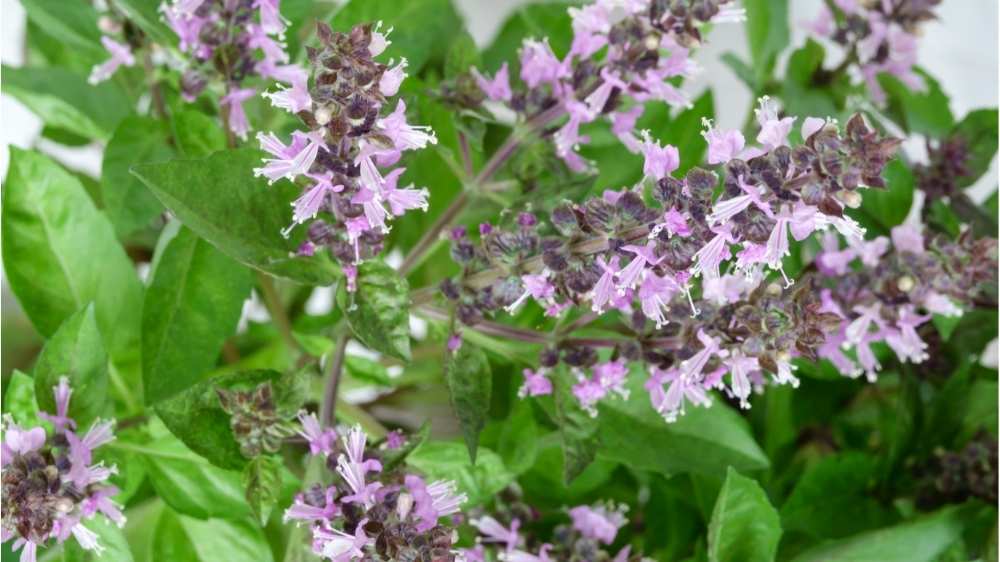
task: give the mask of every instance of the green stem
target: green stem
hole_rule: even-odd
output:
[[[285,342],[291,349],[299,350],[302,348],[292,334],[292,328],[290,320],[281,301],[280,296],[273,282],[271,277],[267,274],[258,271],[256,274],[259,285],[261,289],[265,304],[270,316]]]

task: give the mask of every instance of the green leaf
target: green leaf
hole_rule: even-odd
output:
[[[188,562],[214,562],[222,560],[251,560],[261,562],[273,562],[273,555],[262,530],[247,519],[235,520],[212,519],[202,520],[182,515],[165,509],[161,515],[153,532],[151,560],[182,560]]]
[[[514,479],[514,475],[509,472],[498,455],[494,452],[484,447],[478,449],[476,464],[472,464],[465,446],[459,443],[433,441],[424,443],[410,454],[406,462],[426,475],[429,481],[438,480],[454,480],[459,492],[467,493],[468,501],[465,508],[483,504],[491,500],[495,494],[502,490]]]
[[[158,496],[172,508],[180,513],[203,519],[215,517],[234,519],[243,519],[251,513],[245,499],[241,473],[216,467],[184,446],[180,441],[170,436],[166,436],[143,444],[118,440],[111,444],[110,448],[138,453],[146,467],[149,481]]]
[[[633,373],[629,383],[631,390],[629,400],[611,400],[603,402],[600,409],[599,456],[620,462],[638,470],[650,470],[669,475],[678,472],[692,472],[721,478],[727,466],[743,472],[767,469],[769,460],[754,439],[746,420],[720,400],[714,400],[711,408],[688,407],[685,414],[675,422],[669,424],[653,410],[641,386],[641,378]]]
[[[789,27],[788,0],[747,0],[744,4],[747,13],[746,32],[753,66],[756,70],[756,83],[760,84],[770,77],[775,65],[779,53],[789,44],[791,36]]]
[[[22,0],[22,4],[29,20],[50,35],[58,38],[64,43],[84,52],[89,56],[99,57],[105,52],[100,42],[101,34],[98,27],[98,13],[90,3],[82,2],[64,2],[57,0]],[[4,75],[8,74],[5,68]]]
[[[969,154],[964,164],[970,173],[958,179],[958,186],[967,187],[972,185],[987,172],[993,159],[996,154],[998,145],[998,113],[997,108],[975,110],[970,112],[955,126],[951,135],[962,139]]]
[[[884,168],[884,176],[887,183],[887,190],[867,189],[862,191],[862,203],[859,211],[864,213],[870,221],[874,221],[882,231],[887,233],[892,228],[902,223],[908,215],[912,204],[915,182],[914,177],[909,168],[898,159],[894,159]]]
[[[711,118],[715,115],[713,90],[709,89],[696,99],[691,107],[681,112],[671,121],[669,127],[657,137],[666,144],[671,144],[677,147],[680,155],[680,171],[685,171],[700,164],[707,149],[707,144],[701,135],[702,119]]]
[[[343,312],[354,335],[366,346],[372,349],[403,360],[410,360],[409,317],[409,291],[407,281],[382,261],[370,260],[359,265],[356,291],[349,293],[343,285],[338,289],[337,302]]]
[[[533,466],[538,454],[538,427],[534,417],[531,403],[527,401],[519,401],[508,418],[503,423],[497,447],[499,453],[508,469],[515,474],[522,474]]]
[[[485,67],[492,72],[497,70],[505,62],[509,63],[512,77],[518,75],[519,69],[518,51],[524,39],[531,38],[539,40],[546,38],[557,56],[564,56],[570,48],[573,36],[570,16],[567,11],[569,4],[562,2],[538,2],[523,6],[517,10],[506,20],[493,41],[482,54]]]
[[[786,531],[800,531],[814,538],[839,538],[869,529],[879,527],[891,522],[892,514],[867,492],[875,485],[877,463],[870,455],[855,451],[849,451],[827,457],[810,466],[797,482],[792,492],[781,509],[782,524]]]
[[[384,450],[382,459],[383,470],[387,472],[407,459],[411,453],[426,442],[430,433],[430,423],[426,422],[415,432],[408,435],[406,441],[402,446],[394,450],[390,449]]]
[[[178,39],[176,34],[165,25],[162,15],[159,9],[162,4],[159,0],[114,0],[114,7],[123,13],[128,20],[139,27],[152,41],[164,47],[173,45]]]
[[[243,483],[246,489],[245,497],[254,515],[260,522],[262,526],[266,525],[272,511],[279,499],[282,485],[282,478],[281,473],[282,465],[279,457],[262,455],[255,458],[245,467],[243,474]]]
[[[489,363],[484,353],[479,348],[468,342],[463,342],[457,351],[447,353],[444,368],[445,381],[449,389],[452,405],[458,419],[469,453],[470,458],[475,464],[479,435],[485,425],[490,404],[492,385],[492,377]]]
[[[95,517],[90,519],[86,519],[80,523],[88,530],[96,534],[98,543],[101,547],[101,553],[90,550],[84,550],[76,540],[67,540],[64,544],[62,562],[69,562],[133,562],[133,556],[128,543],[122,531],[105,517]]]
[[[79,431],[85,431],[93,420],[104,414],[108,404],[108,369],[107,356],[102,343],[92,304],[84,309],[69,318],[46,343],[34,368],[35,393],[40,409],[52,414],[57,413],[53,390],[63,376],[67,377],[73,391],[69,406],[69,416],[77,422]]]
[[[812,548],[796,557],[795,562],[873,561],[886,562],[932,562],[955,541],[961,538],[963,522],[959,508],[947,508],[935,513],[894,526],[861,533],[848,538],[826,543]]]
[[[301,400],[296,397],[297,375],[282,376],[278,371],[259,370],[234,373],[205,380],[177,395],[158,404],[156,410],[161,419],[171,432],[193,451],[219,467],[238,470],[243,469],[248,462],[242,453],[238,442],[230,425],[230,415],[222,408],[217,389],[249,391],[264,383],[271,382],[276,404],[287,417],[291,417],[301,404]]]
[[[184,227],[165,246],[159,258],[143,303],[142,316],[142,366],[145,402],[154,404],[184,390],[197,382],[214,367],[226,338],[233,334],[240,317],[244,300],[249,296],[252,280],[248,270]]]
[[[926,85],[926,90],[921,92],[911,90],[896,77],[885,73],[879,75],[879,82],[887,94],[888,104],[887,111],[907,132],[927,135],[933,138],[944,138],[955,127],[954,118],[949,107],[949,100],[937,81],[921,68],[915,68],[916,73],[921,76]]]
[[[137,339],[142,297],[142,288],[131,262],[117,241],[110,223],[95,208],[79,181],[46,156],[12,147],[10,165],[3,191],[2,229],[3,263],[11,288],[38,332],[50,337],[68,317],[93,301],[97,323],[110,355],[116,360],[131,351]]]
[[[723,562],[735,560],[750,562],[758,561],[767,562],[774,560],[782,531],[778,513],[771,505],[765,492],[754,480],[744,477],[730,467],[715,504],[708,530],[709,562]]]
[[[39,426],[41,422],[38,416],[39,409],[35,398],[34,381],[32,377],[14,368],[2,396],[3,406],[3,412],[12,416],[16,423],[24,427]]]
[[[389,38],[392,42],[382,57],[386,60],[403,57],[408,59],[410,73],[417,74],[431,59],[441,59],[447,51],[450,39],[463,29],[463,23],[450,0],[425,0],[417,2],[409,0],[381,0],[374,2],[367,0],[350,0],[335,15],[330,23],[335,31],[348,32],[355,24],[383,22],[382,32],[392,27],[393,31]]]
[[[173,135],[181,152],[188,158],[204,158],[215,152],[223,150],[226,145],[226,138],[225,133],[219,124],[218,120],[189,107],[182,107],[175,110],[171,120]]]
[[[275,275],[310,284],[330,285],[339,277],[339,270],[324,253],[311,257],[296,257],[294,253],[300,240],[283,238],[280,231],[291,223],[291,203],[299,194],[299,188],[284,180],[268,187],[266,180],[254,176],[252,169],[261,165],[261,153],[253,148],[217,152],[204,159],[176,159],[169,162],[134,166],[132,170],[185,225],[226,254],[247,265]]]
[[[90,139],[108,140],[117,126],[132,110],[132,102],[112,80],[92,87],[84,77],[67,70],[55,67],[35,68],[18,68],[3,66],[3,92],[14,97],[26,106],[48,126],[57,127]]]
[[[133,164],[169,160],[174,154],[168,143],[166,126],[161,121],[141,116],[130,116],[121,122],[105,149],[102,167],[101,189],[104,208],[119,237],[123,238],[148,224],[162,212],[163,208],[158,199],[128,170]]]
[[[751,91],[755,92],[759,89],[756,82],[757,79],[753,69],[750,65],[733,52],[727,52],[720,55],[720,60],[733,71],[733,72]]]
[[[598,429],[597,420],[581,408],[579,402],[572,393],[572,387],[575,381],[573,376],[565,366],[559,365],[552,374],[555,408],[555,419],[559,428],[563,451],[563,480],[567,485],[583,473],[596,457],[598,445],[597,433]]]
[[[353,355],[347,355],[345,358],[345,367],[349,375],[356,380],[380,386],[392,386],[393,382],[388,373],[388,368],[379,362],[364,357]]]
[[[479,51],[471,35],[463,29],[456,39],[454,39],[447,53],[445,63],[444,74],[446,78],[451,78],[469,72],[472,67],[481,67],[481,60]]]

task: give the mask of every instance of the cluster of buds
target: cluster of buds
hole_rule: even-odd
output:
[[[959,135],[936,142],[927,139],[928,164],[916,166],[914,170],[917,182],[917,187],[924,192],[928,201],[934,201],[950,198],[960,193],[959,181],[970,174],[969,166],[970,148],[966,140]],[[930,206],[925,207],[929,211]]]
[[[932,509],[946,503],[963,503],[973,496],[991,505],[997,504],[998,464],[997,439],[986,430],[981,430],[964,448],[956,452],[940,449],[936,451],[931,459],[916,471],[921,483],[917,498],[918,505],[925,509]]]
[[[599,0],[586,6],[569,8],[574,34],[571,50],[560,61],[546,40],[526,39],[520,51],[520,83],[516,89],[511,88],[508,64],[504,63],[491,79],[473,68],[473,74],[482,92],[491,104],[502,103],[520,115],[534,115],[544,123],[565,115],[569,118],[553,135],[556,154],[574,171],[586,171],[592,167],[578,152],[580,145],[589,142],[589,137],[581,132],[581,127],[604,116],[612,123],[612,130],[631,152],[664,150],[648,139],[642,144],[633,131],[647,101],[661,101],[674,106],[689,106],[688,98],[672,84],[670,80],[691,75],[697,69],[689,56],[689,48],[700,42],[699,26],[707,22],[740,21],[744,10],[727,6],[729,0]],[[629,109],[622,108],[627,101],[638,102]]]
[[[167,23],[180,39],[179,49],[190,57],[190,65],[181,76],[181,93],[186,101],[193,102],[206,87],[211,79],[222,80],[226,94],[219,100],[229,131],[244,140],[251,129],[242,104],[256,94],[256,89],[242,85],[246,78],[257,76],[288,84],[293,88],[304,88],[306,73],[302,68],[288,63],[289,58],[282,40],[287,24],[280,14],[279,0],[175,0],[170,4],[161,5],[161,10]]]
[[[270,382],[264,382],[252,390],[247,391],[216,389],[220,404],[224,411],[230,415],[230,426],[244,456],[252,458],[264,453],[278,453],[284,439],[294,433],[294,429],[290,423],[285,420],[276,407]]]
[[[878,81],[879,73],[887,73],[896,77],[914,91],[923,91],[926,86],[922,77],[912,69],[917,61],[917,40],[920,24],[936,18],[932,10],[941,0],[835,0],[824,3],[814,20],[805,23],[806,27],[817,36],[830,39],[848,48],[858,65],[862,76],[876,102],[881,103],[885,101],[885,93]]]
[[[14,550],[21,550],[20,562],[35,562],[38,549],[47,545],[51,539],[60,544],[72,535],[83,549],[99,552],[103,549],[96,534],[82,522],[100,514],[122,527],[126,519],[119,508],[110,498],[119,492],[117,488],[107,484],[107,479],[116,472],[115,466],[105,467],[101,462],[93,463],[94,450],[114,439],[111,422],[96,421],[84,434],[77,434],[77,422],[67,415],[72,391],[66,378],[62,377],[58,385],[53,388],[56,406],[55,415],[40,412],[40,416],[51,424],[53,432],[48,436],[45,427],[22,428],[9,418],[4,421],[3,442],[0,446],[0,460],[2,471],[2,542],[14,539]]]
[[[400,99],[392,111],[386,111],[388,98],[396,95],[405,75],[406,59],[391,67],[373,60],[388,46],[387,37],[371,25],[357,25],[348,33],[333,32],[326,24],[318,23],[318,32],[321,48],[307,48],[312,68],[312,88],[306,83],[268,95],[274,105],[296,114],[307,129],[293,133],[291,143],[285,145],[274,133],[258,134],[261,147],[273,156],[253,172],[271,181],[305,179],[302,196],[294,202],[293,222],[283,234],[288,235],[295,226],[310,221],[307,239],[298,250],[301,255],[311,255],[320,248],[327,248],[343,267],[351,288],[357,263],[380,253],[389,227],[386,221],[414,209],[427,210],[428,190],[397,187],[405,168],[385,169],[396,165],[404,151],[421,149],[438,141],[429,128],[407,124],[405,103]]]
[[[505,560],[525,562],[548,562],[585,560],[599,562],[624,562],[641,559],[631,554],[631,547],[626,545],[613,554],[609,550],[620,530],[628,521],[626,517],[627,506],[616,506],[612,504],[580,505],[567,510],[571,523],[558,525],[553,531],[549,542],[545,542],[523,531],[522,523],[531,523],[522,517],[536,518],[535,510],[498,509],[493,514],[472,518],[469,523],[479,531],[474,548],[463,549],[462,553],[468,562],[484,562],[488,560]]]
[[[981,296],[984,284],[996,281],[998,262],[996,238],[975,239],[968,230],[955,242],[940,235],[926,243],[920,226],[906,223],[891,230],[891,241],[886,237],[850,244],[842,250],[836,237],[824,237],[823,252],[816,257],[817,267],[824,275],[835,278],[835,283],[822,291],[822,310],[841,319],[840,328],[826,336],[826,343],[819,349],[819,356],[830,360],[843,375],[854,377],[864,374],[872,381],[881,367],[871,348],[872,343],[885,342],[901,362],[921,363],[929,358],[928,345],[918,333],[918,328],[931,319],[931,314],[958,316]],[[857,362],[846,356],[843,349],[855,349]],[[862,267],[850,267],[856,260]]]
[[[772,101],[763,98],[757,114],[761,129],[757,146],[748,147],[739,131],[722,131],[707,124],[708,164],[721,165],[723,194],[713,201],[719,179],[715,172],[695,167],[681,180],[672,176],[677,161],[656,150],[646,153],[644,171],[658,206],[652,207],[641,197],[643,185],[553,209],[550,230],[525,212],[510,231],[481,224],[478,244],[461,228],[452,231],[454,259],[464,267],[460,278],[443,282],[442,294],[453,302],[458,320],[470,326],[501,310],[513,313],[524,303],[534,299],[549,316],[559,317],[575,306],[587,304],[589,318],[615,311],[623,317],[632,341],[618,343],[610,361],[601,362],[592,346],[576,344],[543,351],[540,371],[531,371],[521,395],[537,395],[552,392],[545,371],[562,361],[576,371],[579,382],[573,391],[583,407],[595,415],[597,402],[611,394],[625,395],[629,361],[642,360],[650,366],[647,384],[653,406],[668,421],[676,420],[686,401],[707,406],[707,389],[723,388],[747,407],[751,387],[766,384],[761,371],[771,372],[773,384],[795,384],[793,356],[815,357],[827,331],[836,327],[840,318],[822,308],[818,287],[810,281],[793,290],[781,262],[790,252],[789,235],[799,241],[831,226],[854,243],[862,242],[864,231],[842,211],[860,204],[860,188],[884,186],[881,171],[899,144],[896,139],[882,138],[858,116],[848,121],[843,134],[834,122],[807,118],[802,127],[803,144],[790,148],[787,140],[795,118],[780,118]],[[764,280],[769,269],[780,273],[785,286]]]
[[[292,520],[310,525],[312,532],[312,549],[315,554],[336,562],[355,560],[377,561],[400,560],[423,560],[446,561],[458,559],[451,546],[457,537],[452,527],[439,521],[443,517],[456,514],[467,498],[464,494],[458,494],[452,481],[437,481],[428,483],[418,475],[405,473],[398,469],[384,469],[376,451],[366,451],[366,434],[358,427],[351,428],[338,443],[336,431],[323,428],[314,415],[301,413],[302,435],[308,442],[311,454],[325,458],[327,467],[339,475],[340,482],[329,486],[316,484],[298,495],[294,503],[285,513],[285,521]],[[400,444],[397,436],[386,441],[386,453]]]

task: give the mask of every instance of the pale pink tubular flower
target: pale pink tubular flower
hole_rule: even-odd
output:
[[[552,394],[553,388],[551,380],[547,376],[546,370],[543,367],[536,370],[526,369],[523,370],[524,382],[518,390],[518,397],[523,398],[529,396],[533,397]]]
[[[381,94],[386,97],[395,96],[398,91],[400,86],[407,75],[405,71],[408,65],[407,58],[401,58],[400,62],[396,65],[392,66],[394,61],[390,61],[388,69],[383,74],[379,83],[379,89]]]
[[[702,122],[704,129],[701,134],[708,144],[708,150],[707,163],[712,165],[725,163],[737,157],[745,146],[745,140],[742,134],[737,130],[730,130],[726,131],[714,128],[711,120],[703,117]]]
[[[540,41],[529,39],[524,42],[520,52],[521,70],[519,75],[529,88],[534,88],[543,83],[556,84],[560,78],[566,75],[568,71],[566,67],[553,53],[547,39]]]
[[[931,316],[917,314],[913,305],[905,305],[899,309],[899,317],[896,323],[896,329],[886,329],[885,340],[901,361],[909,361],[913,363],[921,363],[930,357],[927,351],[928,345],[922,340],[917,332],[916,327],[930,320]]]
[[[619,272],[617,289],[619,295],[624,294],[626,290],[634,288],[641,278],[647,266],[657,266],[664,258],[656,256],[656,241],[650,240],[644,246],[632,245],[623,246],[621,250],[634,254],[635,258],[623,269]]]
[[[128,45],[117,42],[106,36],[102,36],[101,39],[102,44],[111,55],[109,60],[94,67],[88,79],[88,83],[95,85],[108,79],[115,73],[120,66],[132,67],[135,63],[135,59]]]
[[[75,421],[68,417],[68,407],[71,396],[73,392],[69,384],[68,378],[64,376],[59,379],[58,384],[53,387],[53,391],[56,405],[56,415],[51,415],[45,412],[39,412],[39,417],[53,424],[56,432],[63,432],[66,428],[75,429],[76,425]]]
[[[680,288],[674,279],[668,276],[662,277],[650,271],[645,277],[639,289],[638,295],[643,313],[646,317],[655,322],[657,330],[668,323],[666,315],[670,308],[670,303],[675,295],[679,292]]]
[[[509,70],[508,63],[504,62],[491,80],[485,76],[476,68],[471,69],[473,75],[480,90],[485,94],[487,98],[493,101],[501,101],[505,102],[510,100],[512,96],[512,92],[509,80]]]
[[[337,436],[336,431],[331,428],[323,428],[315,414],[300,411],[297,415],[303,429],[298,433],[308,442],[311,455],[323,455],[324,457],[334,452]]]
[[[242,103],[256,94],[256,90],[249,88],[232,90],[220,99],[220,106],[225,106],[228,110],[228,120],[227,124],[230,130],[240,138],[245,140],[250,129],[250,126],[245,112]]]
[[[401,151],[423,149],[429,144],[437,144],[437,139],[433,131],[428,126],[417,126],[409,125],[406,121],[406,103],[400,99],[395,110],[389,115],[384,118],[380,118],[377,122],[378,129],[390,139],[396,149]]]
[[[728,351],[721,349],[719,339],[712,337],[701,328],[697,334],[697,339],[704,345],[702,349],[689,358],[681,362],[679,366],[680,371],[683,377],[688,380],[699,380],[707,363],[712,356],[716,356],[722,358],[727,357]]]
[[[573,522],[573,527],[585,537],[608,544],[613,543],[619,530],[627,521],[623,512],[624,508],[613,509],[603,506],[594,507],[583,505],[568,510]]]
[[[461,504],[465,503],[468,499],[466,495],[457,493],[454,482],[448,481],[436,481],[427,486],[420,477],[413,475],[406,475],[404,481],[414,500],[414,513],[420,520],[417,526],[418,532],[427,532],[436,525],[439,518],[459,512]]]
[[[734,353],[723,361],[724,365],[728,368],[730,376],[730,391],[739,401],[741,409],[750,409],[749,399],[752,389],[749,375],[760,370],[759,362],[757,358]]]
[[[641,104],[637,104],[630,109],[611,113],[609,117],[612,124],[611,130],[631,153],[636,153],[640,151],[640,144],[634,133],[635,126],[638,120],[644,112],[644,106]]]
[[[754,111],[761,129],[757,139],[765,151],[769,151],[780,146],[788,146],[787,138],[796,119],[795,117],[779,118],[777,104],[767,96],[763,96],[759,101],[760,107]]]
[[[711,405],[711,401],[700,382],[691,380],[684,377],[679,369],[674,368],[665,371],[655,366],[651,368],[650,378],[644,385],[649,394],[653,408],[669,423],[673,423],[684,413],[686,400],[697,406],[707,407]],[[662,386],[667,383],[671,384],[665,393]]]
[[[278,90],[274,92],[265,92],[261,95],[268,98],[273,106],[293,113],[297,113],[311,109],[312,105],[312,99],[309,93],[308,89],[303,81],[295,80],[290,87],[280,85]]]
[[[347,562],[365,557],[364,548],[374,541],[364,533],[364,527],[369,519],[365,518],[358,522],[353,536],[328,526],[321,526],[313,529],[313,549],[316,554],[336,562]]]
[[[891,237],[893,245],[896,251],[912,253],[919,255],[925,252],[922,230],[919,225],[913,224],[902,224],[891,229]]]
[[[658,141],[653,141],[647,131],[643,131],[643,141],[639,147],[645,159],[643,170],[644,175],[655,180],[659,180],[670,174],[678,168],[680,163],[678,149],[672,145],[660,146]]]
[[[303,494],[298,494],[293,503],[285,512],[283,516],[283,522],[287,522],[291,520],[310,523],[327,521],[336,517],[341,513],[340,507],[337,503],[336,498],[338,491],[334,485],[327,488],[324,496],[325,500],[325,504],[321,507],[308,504],[305,500]]]
[[[316,131],[305,133],[297,131],[292,136],[292,143],[286,146],[272,133],[258,133],[257,137],[262,149],[276,157],[264,159],[265,166],[253,170],[255,176],[266,176],[270,184],[282,178],[293,179],[298,176],[307,173],[315,160],[320,148],[327,150],[322,137],[322,131]]]
[[[700,249],[694,255],[695,262],[690,271],[693,277],[700,275],[704,278],[711,278],[718,277],[720,273],[720,264],[731,256],[729,245],[733,240],[729,225],[718,226],[711,229],[716,235]]]
[[[525,274],[520,278],[525,290],[518,298],[504,309],[509,313],[513,313],[529,298],[533,298],[540,303],[544,304],[551,301],[555,293],[555,288],[548,279],[549,274],[547,270],[543,270],[540,274]]]
[[[419,209],[426,212],[429,208],[428,199],[429,193],[427,188],[413,189],[412,183],[408,188],[397,188],[399,178],[406,168],[397,168],[385,175],[380,191],[381,198],[388,204],[393,215],[402,216],[408,210]]]
[[[619,270],[619,260],[618,256],[614,256],[609,260],[605,260],[603,256],[599,256],[596,260],[596,264],[602,270],[602,274],[592,291],[591,296],[592,308],[594,312],[600,313],[615,294],[615,277]]]
[[[520,525],[520,521],[516,518],[512,520],[509,528],[504,527],[502,524],[491,516],[486,515],[476,519],[470,520],[470,524],[478,529],[478,531],[485,536],[477,540],[484,542],[491,542],[503,544],[507,552],[510,552],[517,548],[521,542],[521,538],[518,532]]]
[[[288,23],[280,14],[280,0],[254,0],[255,7],[259,9],[260,20],[261,26],[266,33],[273,35],[283,36]]]

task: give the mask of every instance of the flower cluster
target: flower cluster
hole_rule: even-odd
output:
[[[928,359],[927,344],[918,333],[918,328],[930,320],[932,314],[955,316],[962,314],[961,306],[973,303],[985,283],[997,280],[997,240],[989,238],[974,239],[968,231],[956,242],[938,236],[926,244],[921,227],[907,223],[892,229],[891,238],[881,237],[840,248],[837,238],[828,236],[823,239],[823,252],[817,256],[816,263],[820,272],[836,280],[822,291],[823,310],[841,318],[840,328],[826,336],[826,343],[819,349],[819,356],[830,360],[843,375],[854,377],[864,374],[872,381],[881,367],[871,345],[880,342],[887,344],[901,362],[920,363]],[[855,349],[857,363],[847,356],[843,349]],[[856,260],[862,267],[850,268]]]
[[[288,84],[293,88],[304,88],[306,73],[302,68],[288,63],[289,57],[281,40],[286,29],[286,22],[280,14],[279,0],[175,0],[170,4],[161,5],[161,10],[167,23],[180,39],[179,48],[190,57],[191,65],[185,71],[181,79],[182,97],[190,102],[198,97],[213,77],[219,79],[224,83],[225,94],[219,102],[229,130],[244,140],[251,129],[242,104],[256,94],[256,89],[242,85],[246,77],[257,76]]]
[[[66,377],[62,377],[54,389],[56,414],[39,413],[41,417],[52,425],[54,432],[48,436],[45,427],[22,428],[9,418],[4,421],[3,442],[0,446],[0,461],[2,469],[2,541],[14,540],[14,550],[21,549],[20,562],[35,562],[38,548],[45,546],[52,539],[61,544],[72,535],[83,549],[99,552],[103,549],[96,534],[82,522],[101,514],[121,527],[126,522],[119,506],[110,499],[119,490],[105,482],[117,469],[93,462],[94,450],[114,439],[111,422],[96,422],[84,433],[77,433],[77,422],[67,415],[72,391]]]
[[[309,443],[311,454],[325,458],[327,467],[339,475],[341,482],[328,486],[316,484],[298,495],[294,503],[285,513],[285,521],[292,520],[310,525],[312,532],[312,549],[319,556],[337,562],[353,560],[456,560],[456,555],[451,549],[454,539],[453,529],[439,522],[440,518],[457,513],[466,496],[456,493],[454,482],[446,481],[425,482],[420,476],[404,473],[397,469],[385,470],[375,454],[365,449],[366,435],[359,427],[351,428],[338,444],[336,433],[330,429],[323,429],[314,415],[301,413],[302,435]]]
[[[230,416],[230,425],[234,436],[240,446],[241,453],[249,459],[264,453],[278,453],[283,439],[293,434],[294,430],[281,414],[276,406],[270,382],[265,382],[248,391],[216,389],[222,409]]]
[[[299,249],[300,254],[311,255],[320,247],[326,247],[343,266],[350,283],[357,263],[380,252],[389,227],[386,222],[413,209],[427,210],[428,190],[398,187],[404,167],[385,170],[397,164],[403,151],[421,149],[438,141],[429,128],[407,124],[405,103],[400,99],[392,111],[387,111],[389,98],[396,95],[405,75],[406,59],[390,67],[373,60],[388,46],[386,36],[370,25],[357,25],[348,33],[334,32],[321,22],[317,29],[322,48],[307,48],[312,67],[313,84],[310,89],[305,81],[288,89],[266,94],[274,105],[296,114],[308,129],[293,133],[291,142],[286,145],[274,133],[258,134],[261,147],[272,156],[253,172],[271,181],[301,178],[307,181],[302,196],[294,202],[293,222],[284,233],[323,214],[309,225],[307,241]]]
[[[658,154],[646,154],[645,172],[655,180],[651,195],[659,205],[651,208],[642,197],[642,186],[554,208],[549,232],[533,215],[522,213],[509,231],[481,224],[478,244],[461,227],[452,231],[452,257],[464,267],[460,278],[442,283],[442,294],[453,302],[459,321],[471,326],[502,309],[513,314],[524,301],[535,300],[550,317],[571,314],[567,310],[584,303],[592,318],[610,311],[620,313],[633,340],[618,344],[610,360],[601,362],[593,346],[572,344],[544,351],[540,370],[527,373],[522,396],[552,392],[545,370],[563,362],[575,370],[578,383],[572,390],[583,408],[595,415],[597,402],[612,394],[625,395],[629,361],[642,360],[649,365],[648,391],[654,408],[671,422],[682,412],[686,401],[706,406],[709,388],[724,388],[745,406],[752,387],[766,382],[760,371],[769,371],[775,384],[797,384],[791,359],[798,354],[815,358],[825,332],[835,327],[838,317],[822,308],[818,289],[810,282],[790,291],[793,281],[784,273],[783,258],[790,254],[790,237],[800,241],[829,226],[859,244],[865,232],[842,211],[860,204],[860,188],[885,186],[880,173],[898,145],[897,139],[882,138],[857,115],[848,122],[843,133],[835,123],[809,117],[802,126],[803,144],[792,148],[787,141],[795,118],[781,118],[771,100],[763,99],[757,115],[761,129],[755,146],[748,147],[739,131],[721,131],[707,124],[708,164],[722,164],[722,195],[712,201],[720,178],[709,169],[693,168],[680,180],[660,166]],[[780,272],[785,286],[765,282],[767,270]]]
[[[917,37],[921,23],[935,18],[933,7],[939,4],[941,0],[883,0],[866,2],[859,0],[834,0],[824,4],[814,20],[805,23],[806,27],[817,36],[828,38],[846,47],[859,66],[861,75],[876,102],[881,103],[885,101],[885,93],[878,81],[879,73],[888,73],[898,78],[911,89],[922,92],[926,86],[922,77],[913,70],[917,60]]]
[[[516,89],[511,87],[509,65],[505,62],[492,78],[473,69],[473,74],[482,92],[490,102],[504,104],[521,115],[536,115],[536,119],[550,121],[564,115],[569,118],[553,135],[557,155],[574,171],[587,171],[591,165],[578,152],[580,145],[589,142],[589,136],[581,132],[581,127],[604,116],[611,122],[613,131],[631,152],[655,153],[676,167],[676,149],[661,147],[649,138],[637,138],[634,129],[647,101],[661,101],[674,106],[688,106],[689,100],[671,81],[693,74],[696,66],[689,56],[689,48],[700,42],[699,25],[707,22],[740,21],[744,10],[727,6],[729,0],[599,0],[586,6],[569,8],[574,34],[572,46],[564,58],[559,59],[545,40],[526,39],[520,51],[520,83]],[[630,100],[638,103],[627,109],[621,107]]]
[[[918,188],[925,193],[926,201],[935,201],[953,197],[960,193],[960,181],[969,176],[970,147],[965,139],[959,136],[954,136],[937,142],[927,139],[926,145],[928,156],[928,164],[915,165],[914,170]],[[929,204],[924,210],[930,210]]]
[[[509,521],[505,524],[490,514],[469,520],[479,533],[475,547],[463,550],[464,558],[470,562],[483,562],[487,560],[504,560],[524,562],[548,562],[579,560],[626,562],[638,558],[631,555],[631,548],[627,545],[612,555],[608,549],[614,543],[619,531],[628,521],[625,515],[627,506],[615,506],[610,504],[579,505],[567,510],[572,523],[558,525],[552,534],[551,542],[542,542],[522,530],[522,517],[534,517],[533,510],[521,509],[519,514],[515,508],[502,515],[500,510],[493,514]]]
[[[998,450],[996,438],[985,430],[981,430],[959,451],[936,450],[931,459],[917,467],[916,474],[920,482],[917,503],[921,508],[932,509],[946,503],[963,503],[972,496],[992,505],[997,504],[998,464]]]

